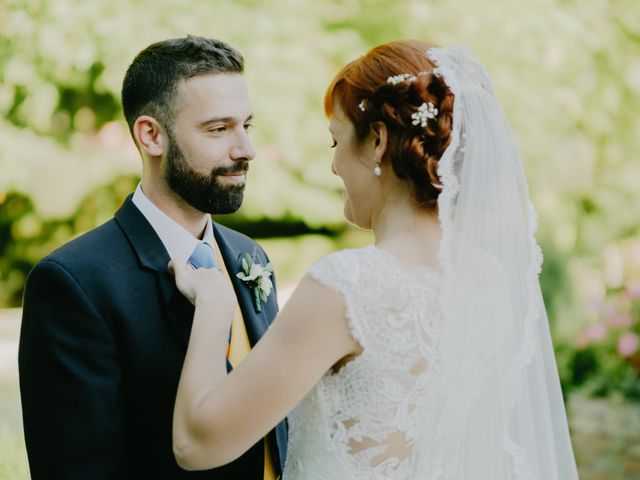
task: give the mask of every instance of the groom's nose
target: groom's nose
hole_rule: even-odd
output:
[[[249,161],[254,159],[255,155],[255,150],[250,139],[247,131],[243,127],[236,135],[234,144],[231,149],[230,154],[231,159],[235,161]]]

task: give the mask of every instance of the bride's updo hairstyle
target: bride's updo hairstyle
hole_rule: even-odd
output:
[[[371,134],[371,125],[375,122],[384,122],[388,131],[388,140],[384,160],[391,162],[394,171],[398,178],[407,180],[413,188],[417,203],[429,209],[436,209],[440,186],[437,170],[439,159],[450,142],[454,97],[427,56],[428,44],[413,40],[403,40],[388,43],[375,47],[366,54],[346,65],[335,77],[328,88],[324,100],[324,107],[327,117],[331,116],[337,103],[354,126],[356,142],[363,142]]]

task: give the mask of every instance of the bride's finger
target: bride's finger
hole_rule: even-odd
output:
[[[177,262],[177,261],[172,259],[168,264],[168,271],[174,278],[178,275],[184,271],[194,270],[194,268],[188,263]],[[182,264],[182,268],[180,268],[180,264]]]

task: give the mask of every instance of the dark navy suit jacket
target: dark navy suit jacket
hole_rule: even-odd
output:
[[[230,465],[203,472],[188,472],[178,468],[172,452],[172,413],[179,378],[190,334],[193,306],[180,294],[167,270],[169,256],[160,239],[129,196],[112,220],[65,245],[39,262],[30,274],[26,285],[19,351],[20,384],[25,437],[32,479],[98,480],[103,479],[263,479],[263,446],[261,441]],[[214,223],[214,234],[235,289],[252,345],[256,343],[277,313],[275,288],[258,315],[253,306],[251,292],[234,274],[240,270],[240,257],[245,253],[256,254],[265,263],[269,260],[260,247],[246,236]],[[278,449],[280,465],[284,465],[286,445],[286,427],[283,421],[270,435]]]

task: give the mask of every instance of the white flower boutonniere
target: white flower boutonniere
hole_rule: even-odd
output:
[[[261,312],[261,301],[266,302],[273,288],[273,284],[271,280],[271,276],[273,268],[270,262],[265,267],[260,263],[255,263],[251,255],[246,252],[241,259],[242,271],[237,272],[236,277],[242,280],[253,292],[254,306],[257,314]]]

